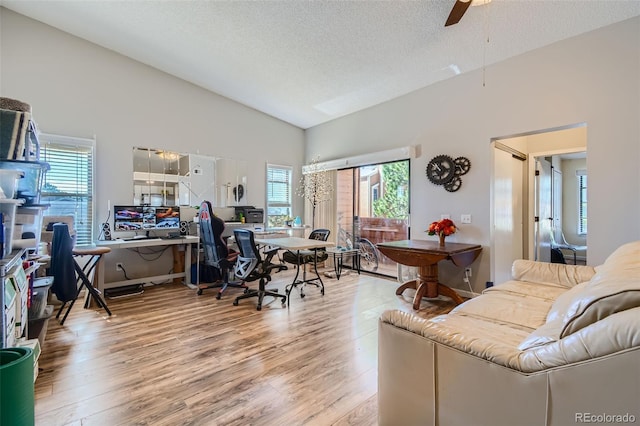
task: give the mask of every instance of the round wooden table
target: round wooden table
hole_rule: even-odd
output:
[[[417,279],[404,282],[396,291],[396,295],[400,295],[408,288],[417,289],[413,301],[413,309],[418,310],[423,297],[434,298],[440,294],[450,297],[457,304],[463,303],[463,299],[455,290],[443,284],[438,281],[438,263],[443,260],[450,260],[457,266],[465,268],[474,262],[482,250],[481,245],[456,243],[446,243],[441,247],[438,241],[414,240],[403,240],[376,244],[377,248],[385,255],[395,262],[405,265],[419,268]]]

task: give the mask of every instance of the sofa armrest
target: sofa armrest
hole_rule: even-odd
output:
[[[547,284],[570,288],[582,282],[589,281],[595,273],[595,269],[591,266],[579,265],[571,265],[541,262],[521,259],[514,261],[512,268],[512,275],[514,280],[542,283]]]

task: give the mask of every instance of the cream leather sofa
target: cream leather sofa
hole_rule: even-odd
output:
[[[552,264],[521,260],[515,261],[512,268],[512,280],[485,290],[483,294],[456,307],[452,312],[426,320],[401,311],[385,311],[379,321],[379,366],[378,377],[379,425],[494,426],[604,424],[640,424],[640,241],[622,245],[599,267]]]

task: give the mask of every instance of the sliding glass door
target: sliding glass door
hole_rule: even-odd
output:
[[[397,264],[381,254],[376,247],[376,243],[409,239],[408,219],[410,210],[409,205],[409,159],[393,162],[383,163],[338,170],[337,175],[337,245],[345,247],[359,247],[361,252],[362,269],[371,272],[393,277],[397,277]]]

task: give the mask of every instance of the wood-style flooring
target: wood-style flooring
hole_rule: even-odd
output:
[[[194,290],[180,284],[166,284],[147,287],[142,295],[106,300],[114,315],[110,318],[100,309],[84,309],[79,300],[62,327],[51,318],[40,361],[40,372],[35,385],[36,425],[377,425],[377,320],[385,309],[398,309],[411,312],[413,291],[409,290],[401,297],[394,295],[398,282],[352,272],[339,280],[323,277],[326,289],[324,297],[314,286],[307,286],[304,300],[294,289],[289,308],[282,307],[279,299],[266,298],[262,311],[256,311],[256,299],[241,300],[238,307],[231,303],[241,290],[229,288],[220,301],[215,299],[216,289],[211,289],[198,296]],[[447,312],[455,306],[448,298],[433,301],[424,300],[418,315],[425,317]],[[275,274],[269,288],[278,288],[282,293],[293,277],[291,270]]]

